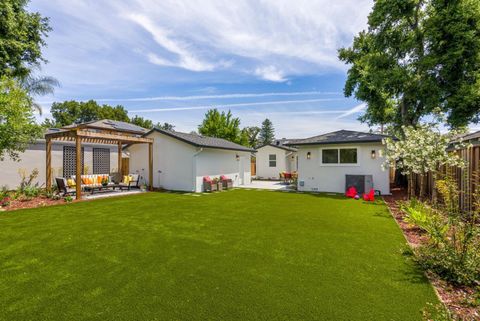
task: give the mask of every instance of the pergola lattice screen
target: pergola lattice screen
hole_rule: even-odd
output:
[[[76,148],[73,146],[64,146],[63,149],[63,176],[66,178],[70,178],[72,175],[76,175]],[[83,174],[84,164],[84,148],[82,147],[81,163],[82,165],[82,172]]]
[[[110,150],[107,148],[94,148],[93,151],[93,174],[109,174],[110,172]]]

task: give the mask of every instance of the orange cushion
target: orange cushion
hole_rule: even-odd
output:
[[[101,184],[103,179],[103,176],[97,176],[97,184]]]
[[[87,185],[88,183],[88,178],[84,177],[85,178],[81,178],[83,184]]]

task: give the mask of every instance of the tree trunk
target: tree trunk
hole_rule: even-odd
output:
[[[420,177],[420,186],[419,199],[422,200],[423,200],[425,193],[425,186],[426,188],[425,179],[425,174],[421,174]]]

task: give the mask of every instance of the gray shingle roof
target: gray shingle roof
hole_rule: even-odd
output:
[[[296,148],[285,145],[279,144],[263,144],[265,145],[258,146],[257,149],[259,149],[266,146],[270,146],[285,150],[287,151],[296,152],[297,150]]]
[[[70,128],[75,128],[80,126],[82,127],[98,129],[108,129],[113,130],[133,133],[140,134],[147,132],[147,129],[130,123],[125,122],[106,119],[98,120],[79,124],[73,124],[62,127],[67,129]]]
[[[197,147],[212,148],[230,150],[250,152],[254,152],[256,150],[232,142],[224,139],[205,136],[195,134],[172,131],[163,130],[158,128],[155,128],[150,131],[143,136],[145,136],[151,133],[151,132],[156,131],[166,135],[180,140],[184,142],[192,145]]]
[[[293,145],[297,146],[304,145],[329,144],[356,143],[373,142],[381,142],[385,138],[390,136],[384,135],[371,133],[367,133],[355,131],[343,130],[337,131],[320,135],[304,139],[295,140],[295,142],[288,143],[288,145]]]

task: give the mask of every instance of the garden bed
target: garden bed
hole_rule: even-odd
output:
[[[32,208],[42,207],[61,204],[65,204],[65,200],[62,198],[58,199],[54,199],[43,196],[39,196],[28,200],[12,199],[9,205],[7,206],[0,207],[0,210],[8,211],[13,210]]]
[[[442,301],[455,316],[461,320],[480,320],[480,307],[476,306],[472,306],[472,301],[475,296],[475,290],[469,287],[453,285],[446,282],[433,273],[427,272],[426,275],[430,280]],[[428,238],[422,230],[405,221],[405,214],[399,207],[399,201],[403,201],[407,199],[406,191],[402,189],[392,188],[392,196],[384,196],[384,199],[390,209],[393,216],[402,230],[410,246],[414,248],[426,243]]]

